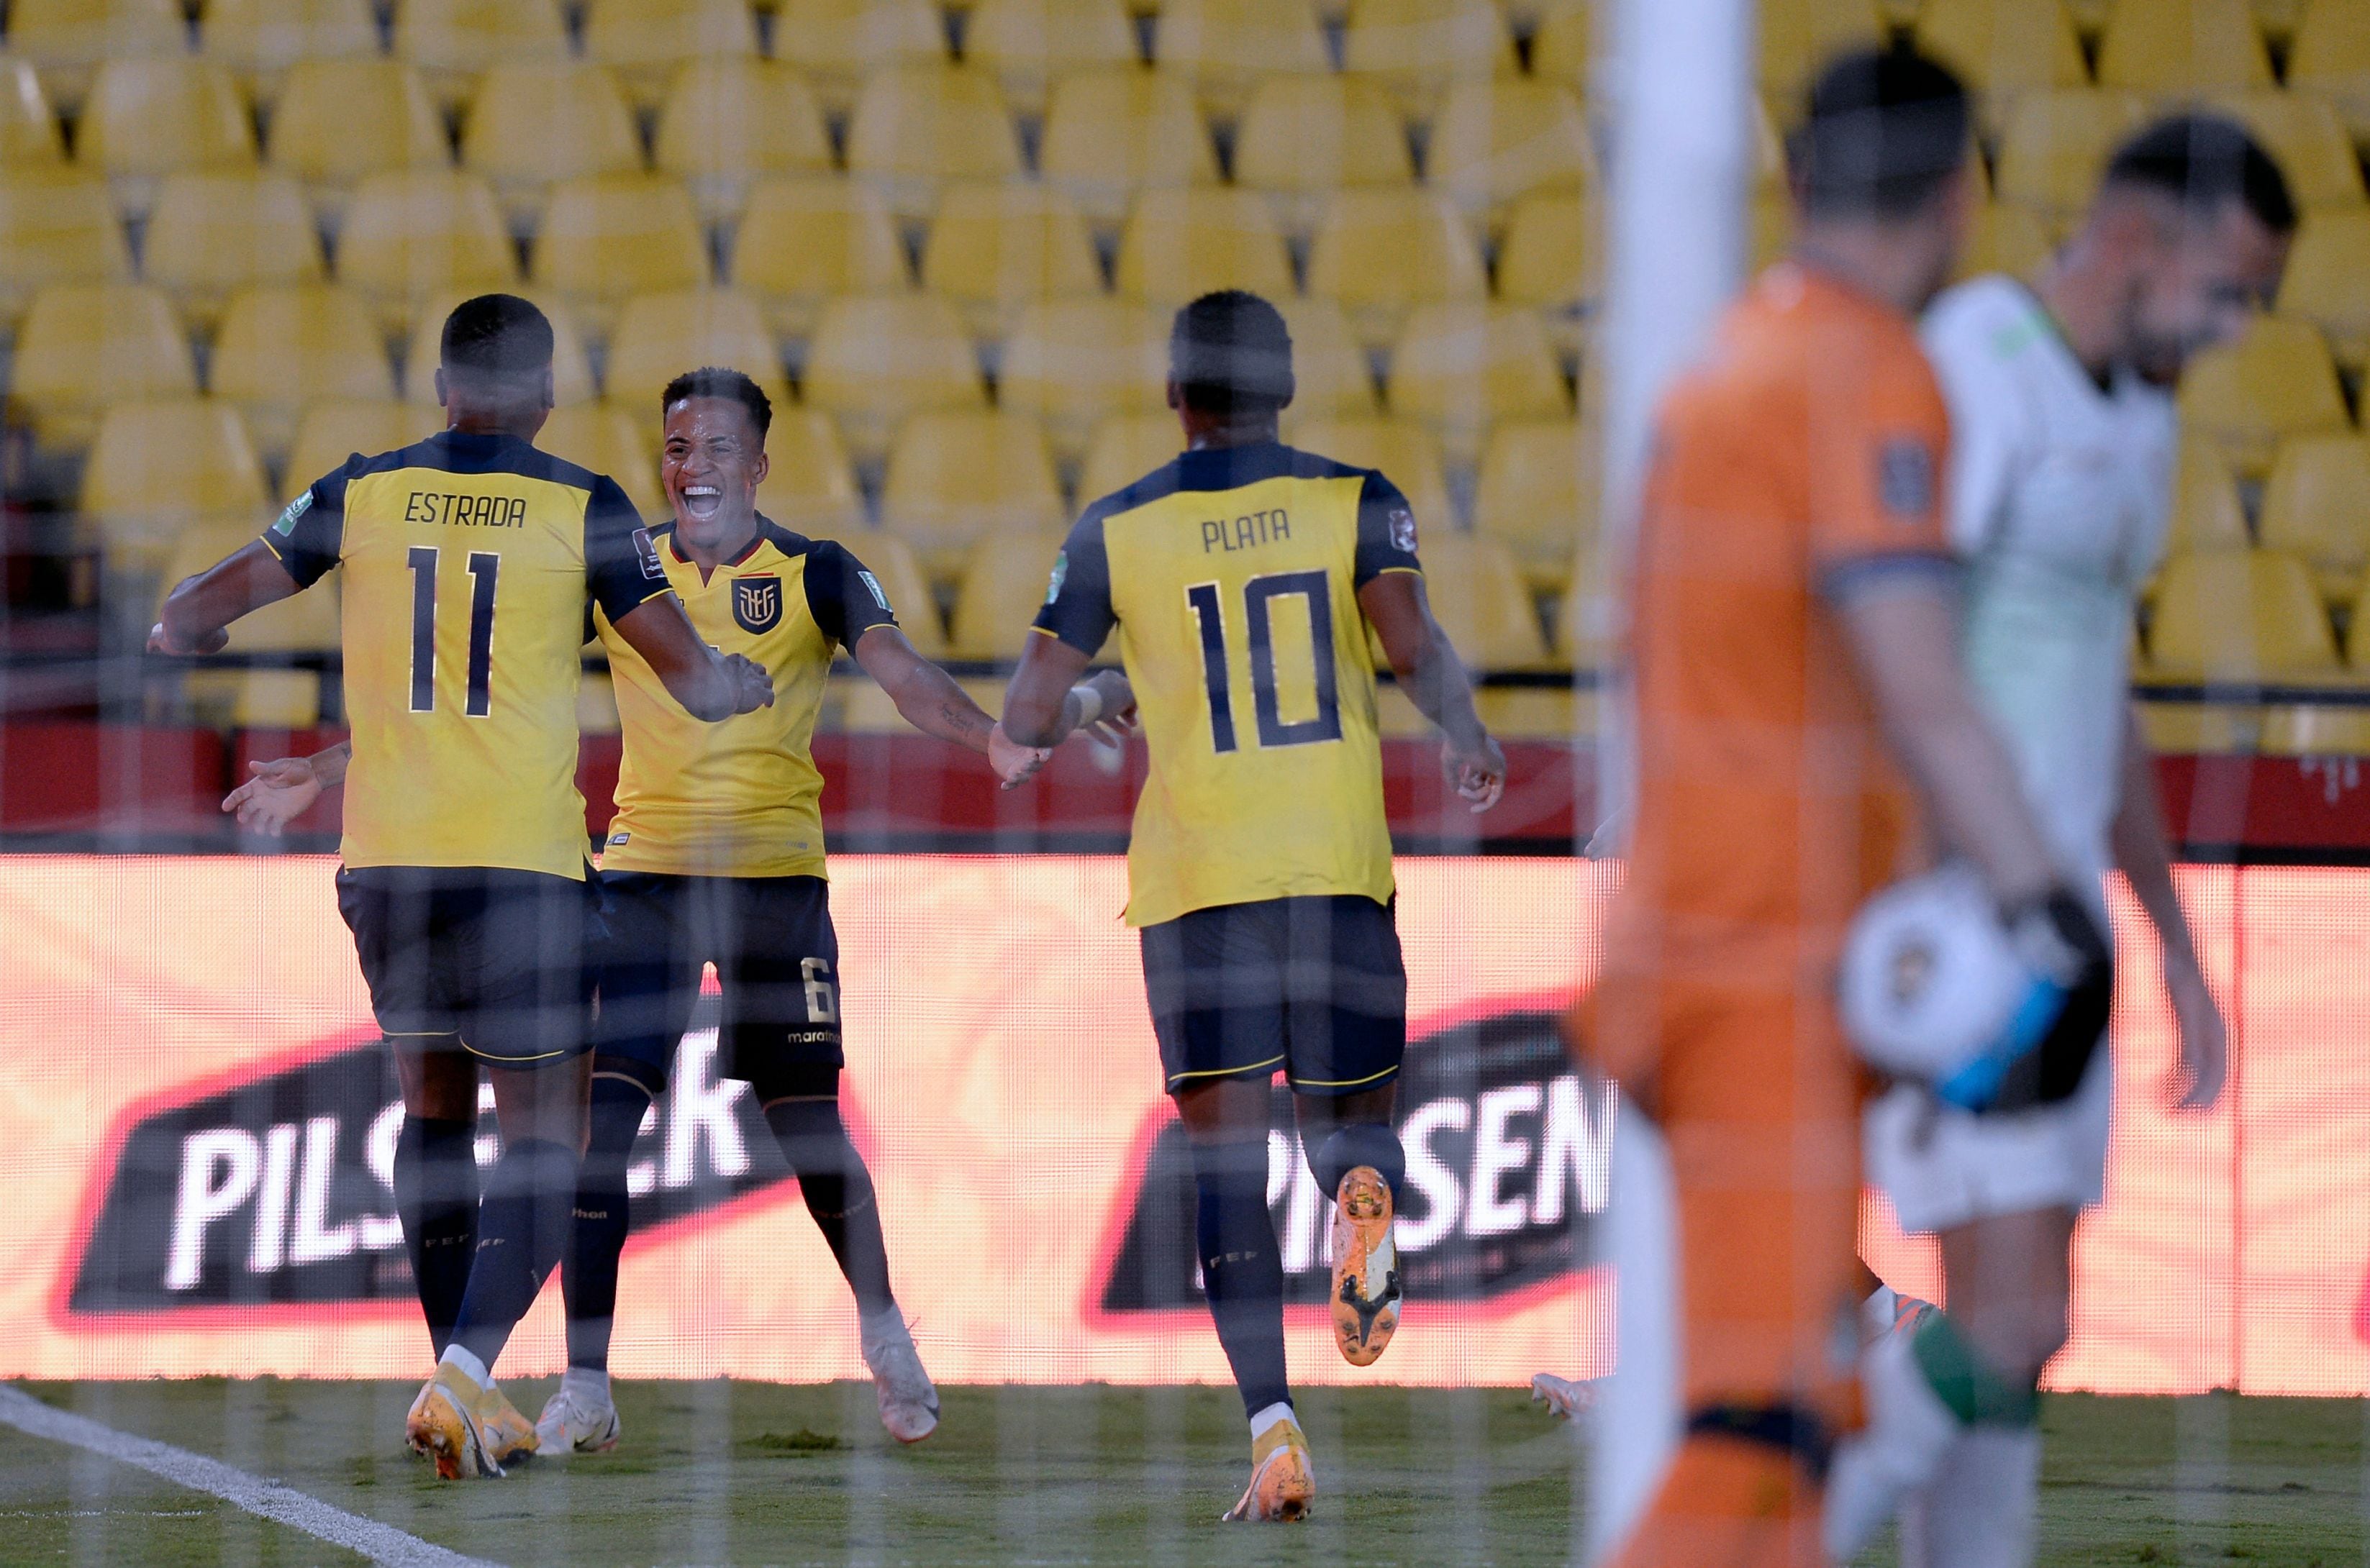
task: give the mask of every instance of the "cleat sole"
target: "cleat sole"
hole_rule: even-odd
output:
[[[1392,1230],[1394,1213],[1389,1188],[1374,1167],[1360,1166],[1344,1174],[1337,1196],[1333,1239],[1334,1258],[1330,1310],[1338,1348],[1345,1361],[1355,1367],[1369,1367],[1380,1358],[1396,1332],[1401,1298]],[[1370,1276],[1378,1252],[1388,1255],[1380,1289],[1373,1289]]]

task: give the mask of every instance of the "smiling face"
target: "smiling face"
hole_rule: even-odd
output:
[[[683,399],[666,408],[662,479],[676,523],[678,539],[686,552],[721,558],[737,554],[755,531],[754,497],[769,468],[761,436],[746,406],[733,398],[700,396]]]
[[[2238,201],[2225,202],[2204,213],[2184,212],[2169,201],[2152,200],[2130,228],[2122,358],[2148,380],[2169,386],[2194,355],[2240,338],[2256,315],[2268,309],[2283,275],[2289,240],[2261,223]]]

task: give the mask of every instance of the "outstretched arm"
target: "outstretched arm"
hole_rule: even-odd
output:
[[[695,717],[712,722],[773,704],[773,681],[762,668],[742,655],[723,655],[698,636],[674,594],[662,591],[610,623],[619,635],[649,663],[671,694]]]
[[[1503,793],[1507,766],[1502,751],[1478,718],[1469,676],[1431,609],[1421,574],[1393,569],[1374,577],[1357,590],[1361,608],[1377,634],[1396,677],[1418,709],[1444,732],[1443,773],[1477,814],[1491,808]]]
[[[267,762],[250,761],[250,778],[232,792],[222,803],[222,811],[235,814],[241,828],[277,838],[327,790],[341,783],[351,758],[351,742],[341,742],[311,757],[282,759]]]
[[[859,666],[893,701],[901,715],[921,732],[985,754],[1007,788],[1032,776],[1051,755],[1049,749],[1024,747],[1012,740],[945,670],[918,653],[903,632],[892,623],[870,625],[857,637],[853,652]]]
[[[2177,1109],[2204,1109],[2215,1103],[2227,1071],[2227,1028],[2203,977],[2190,926],[2172,881],[2170,848],[2159,798],[2153,754],[2134,712],[2127,721],[2121,795],[2111,835],[2114,859],[2157,933],[2162,950],[2164,977],[2179,1029],[2180,1057],[2170,1089]]]
[[[164,604],[159,622],[151,630],[148,651],[177,655],[211,654],[226,646],[228,625],[245,615],[298,592],[300,584],[269,546],[256,539],[209,568],[177,584]]]

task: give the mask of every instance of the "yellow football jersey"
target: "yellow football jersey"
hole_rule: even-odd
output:
[[[1123,664],[1136,694],[1152,766],[1133,820],[1129,922],[1157,924],[1202,908],[1299,896],[1362,894],[1386,903],[1395,889],[1382,784],[1375,674],[1357,589],[1383,571],[1419,571],[1413,517],[1402,494],[1381,475],[1272,443],[1192,452],[1087,509],[1068,537],[1035,627],[1093,657],[1116,624]]]
[[[708,577],[680,551],[672,522],[652,531],[659,559],[701,637],[726,653],[745,655],[773,676],[774,705],[708,725],[691,716],[667,692],[649,665],[601,618],[600,634],[610,658],[623,730],[624,756],[603,869],[677,875],[761,877],[826,875],[820,801],[823,782],[809,748],[836,647],[851,647],[867,629],[896,622],[878,580],[842,545],[786,532],[760,517],[758,534],[745,552]]]
[[[353,750],[345,790],[343,858],[348,866],[499,867],[583,878],[587,843],[583,803],[575,784],[578,748],[577,696],[587,600],[618,617],[668,589],[653,546],[631,504],[613,481],[557,459],[513,437],[445,432],[394,452],[354,458],[300,495],[262,537],[301,587],[341,566],[343,690]]]

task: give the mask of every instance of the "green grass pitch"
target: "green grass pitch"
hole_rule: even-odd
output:
[[[522,1466],[507,1481],[443,1485],[399,1448],[400,1422],[415,1384],[210,1381],[29,1385],[35,1396],[130,1433],[168,1440],[454,1550],[511,1565],[662,1563],[1195,1564],[1562,1563],[1574,1549],[1582,1482],[1570,1433],[1512,1391],[1309,1391],[1301,1402],[1318,1467],[1318,1512],[1305,1527],[1255,1529],[1215,1523],[1245,1475],[1247,1447],[1234,1394],[1209,1389],[947,1389],[941,1431],[919,1448],[901,1451],[877,1426],[869,1385],[799,1388],[721,1382],[619,1385],[627,1443],[612,1455]],[[2328,1568],[2364,1562],[2364,1406],[2355,1402],[2238,1399],[2115,1400],[2072,1396],[2049,1400],[2043,1563],[2252,1563]],[[337,1547],[128,1468],[0,1427],[0,1563],[303,1564],[359,1562]],[[551,1385],[521,1381],[512,1392],[531,1413]]]

